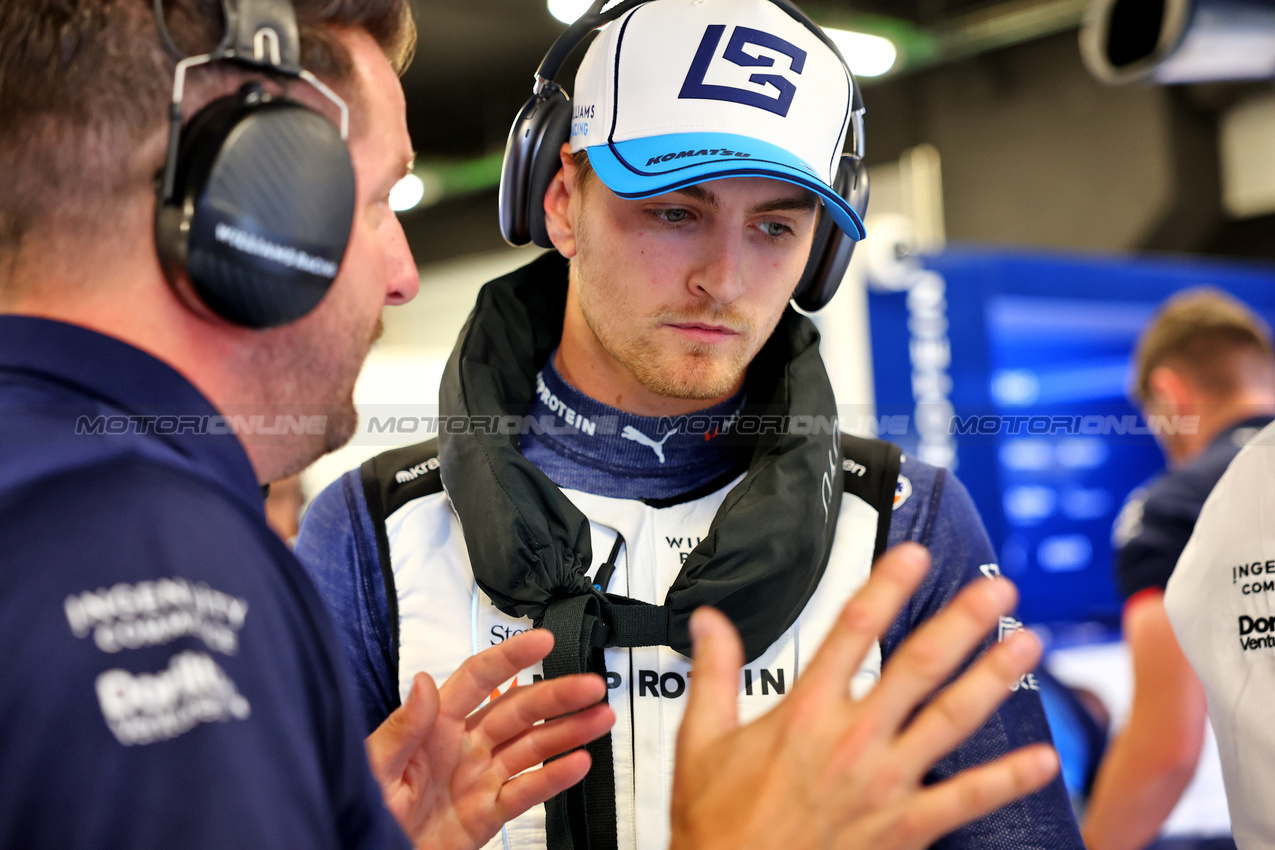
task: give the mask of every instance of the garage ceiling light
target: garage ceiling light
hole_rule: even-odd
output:
[[[422,200],[425,194],[425,185],[421,178],[415,174],[408,174],[395,185],[391,191],[389,201],[392,211],[399,212],[409,210],[417,206]]]
[[[870,77],[884,74],[893,67],[897,57],[897,50],[891,41],[883,37],[833,28],[823,29],[836,44],[855,75],[859,77]]]
[[[590,0],[548,0],[548,8],[551,14],[558,20],[566,24],[574,23],[590,6]]]

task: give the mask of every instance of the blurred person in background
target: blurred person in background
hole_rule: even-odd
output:
[[[1174,637],[1165,608],[1164,591],[1210,492],[1246,442],[1275,418],[1275,361],[1269,329],[1247,306],[1219,290],[1204,288],[1179,293],[1165,302],[1141,335],[1135,355],[1135,401],[1153,427],[1168,462],[1169,470],[1129,496],[1115,524],[1116,578],[1124,601],[1121,627],[1132,658],[1134,684],[1131,714],[1103,759],[1081,827],[1090,850],[1134,850],[1145,847],[1232,848],[1216,756],[1200,761],[1209,721],[1204,690]]]

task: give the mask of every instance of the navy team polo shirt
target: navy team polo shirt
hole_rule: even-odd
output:
[[[175,370],[132,346],[83,328],[43,319],[4,315],[0,317],[0,848],[408,847],[368,769],[346,669],[323,604],[298,562],[265,524],[260,489],[244,449],[210,403]]]
[[[1161,474],[1129,495],[1120,513],[1113,536],[1118,547],[1115,569],[1116,581],[1122,597],[1125,601],[1146,590],[1163,591],[1192,533],[1205,501],[1231,462],[1248,440],[1273,420],[1271,416],[1258,416],[1234,423],[1217,434],[1207,448],[1189,463]]]

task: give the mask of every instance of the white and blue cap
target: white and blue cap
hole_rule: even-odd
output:
[[[805,187],[818,195],[836,224],[854,240],[864,238],[861,217],[833,187],[855,106],[854,83],[841,57],[815,32],[771,0],[658,0],[635,7],[605,28],[590,45],[576,77],[571,135],[571,151],[587,150],[592,170],[613,193],[628,200],[650,197],[709,180],[745,176],[769,177]]]

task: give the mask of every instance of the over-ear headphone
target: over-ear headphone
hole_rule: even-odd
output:
[[[512,245],[523,245],[530,241],[543,248],[553,248],[546,229],[543,208],[544,195],[561,166],[560,148],[569,139],[572,107],[568,95],[554,79],[569,55],[594,30],[641,5],[659,0],[622,0],[603,12],[609,0],[595,0],[588,11],[567,28],[551,47],[536,72],[533,93],[513,123],[506,146],[499,192],[499,213],[502,236]],[[809,261],[793,296],[798,306],[812,312],[830,302],[846,272],[855,244],[826,214],[820,216]],[[863,217],[866,212],[869,194],[867,169],[864,165],[863,101],[857,81],[846,65],[852,88],[849,153],[843,153],[833,188]],[[769,0],[812,32],[846,64],[837,46],[818,26],[788,0]]]
[[[301,66],[298,28],[290,0],[222,0],[227,29],[223,41],[210,53],[192,57],[183,55],[172,41],[163,19],[162,0],[154,0],[159,32],[167,48],[177,56],[166,163],[157,185],[155,241],[165,275],[180,294],[179,278],[187,278],[203,303],[220,317],[251,328],[268,328],[296,321],[316,306],[332,285],[348,244],[355,207],[355,175],[347,146],[348,108],[334,92]],[[329,120],[295,100],[270,94],[257,83],[246,84],[238,93],[214,100],[183,125],[182,100],[186,73],[193,66],[225,60],[282,77],[303,79],[336,105],[341,113],[339,132]]]

